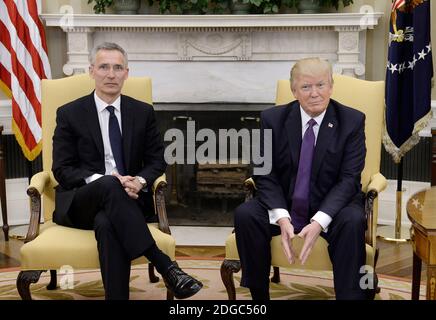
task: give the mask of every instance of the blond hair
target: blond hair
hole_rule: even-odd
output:
[[[293,88],[295,82],[297,77],[301,75],[319,76],[320,75],[328,74],[330,79],[330,85],[333,85],[332,66],[328,61],[321,59],[317,57],[313,57],[311,58],[307,58],[297,61],[291,70],[290,75],[291,88]]]

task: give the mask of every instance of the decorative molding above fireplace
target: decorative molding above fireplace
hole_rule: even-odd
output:
[[[184,15],[134,15],[130,16],[86,14],[65,16],[57,14],[45,14],[41,16],[49,27],[61,27],[67,35],[67,62],[62,69],[66,75],[86,72],[88,67],[88,55],[94,44],[106,41],[115,41],[128,51],[131,75],[148,75],[153,78],[154,102],[243,102],[270,103],[274,101],[276,80],[288,77],[290,67],[298,59],[311,56],[318,56],[333,62],[334,72],[356,77],[364,78],[366,57],[366,30],[376,26],[382,13],[365,14],[351,13],[349,14],[312,14],[242,15],[206,15],[202,16]]]

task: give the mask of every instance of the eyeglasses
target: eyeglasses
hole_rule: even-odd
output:
[[[98,65],[97,67],[99,71],[105,73],[109,73],[111,69],[116,73],[120,73],[124,71],[125,69],[125,67],[123,65],[117,64],[111,66],[110,64],[100,64],[102,65]],[[95,67],[95,65],[91,65],[94,67]]]

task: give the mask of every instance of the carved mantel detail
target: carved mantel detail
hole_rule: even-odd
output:
[[[250,60],[252,55],[251,38],[251,33],[246,32],[228,33],[211,32],[191,33],[184,33],[179,33],[179,47],[178,56],[180,60],[211,60],[216,61],[217,59],[228,60]]]

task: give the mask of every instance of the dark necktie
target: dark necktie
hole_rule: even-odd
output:
[[[115,107],[111,106],[106,107],[110,114],[108,127],[110,143],[112,151],[115,161],[117,169],[119,174],[123,176],[126,174],[125,169],[123,152],[122,137],[120,129],[118,120],[114,112]]]
[[[309,220],[308,216],[309,212],[309,192],[311,171],[315,142],[315,137],[313,127],[316,123],[316,121],[312,119],[308,121],[309,126],[304,134],[301,146],[298,170],[295,185],[292,201],[291,218],[295,233],[300,232],[303,227],[307,224]]]

